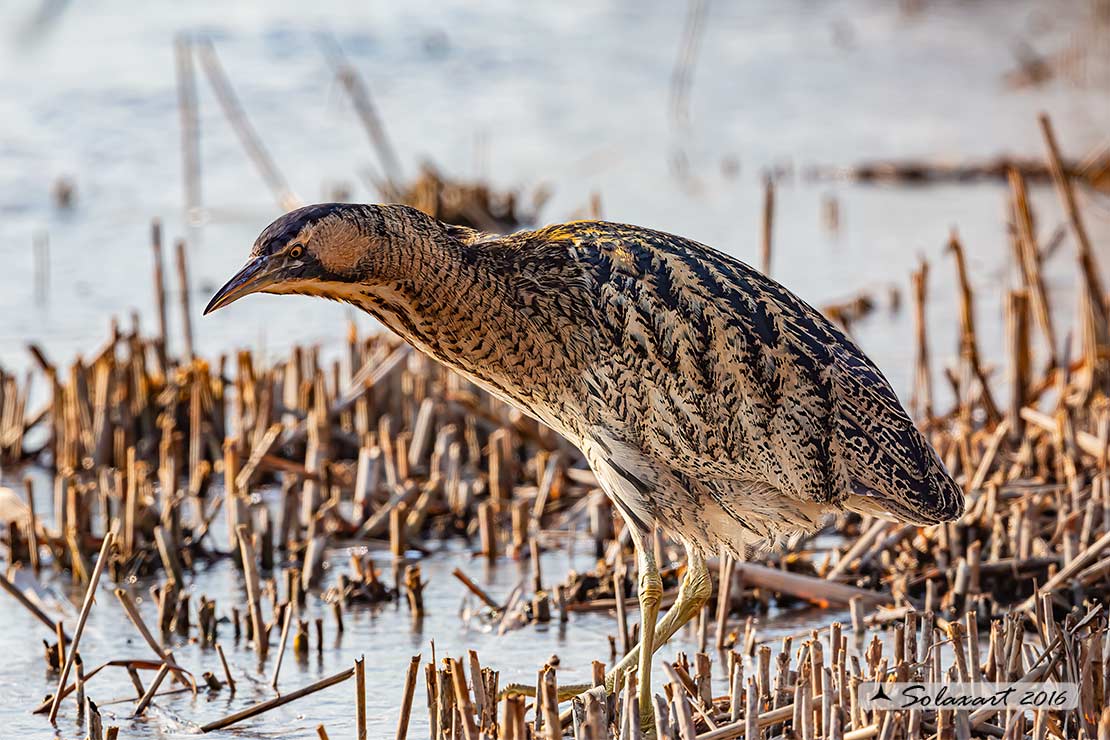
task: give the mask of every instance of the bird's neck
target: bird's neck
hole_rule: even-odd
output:
[[[520,278],[514,265],[493,247],[487,249],[472,232],[458,232],[462,236],[410,245],[398,251],[391,269],[397,277],[364,293],[359,305],[417,348],[528,413],[565,432],[559,420],[552,418],[551,406],[557,405],[570,368],[555,328],[538,322],[514,282]]]

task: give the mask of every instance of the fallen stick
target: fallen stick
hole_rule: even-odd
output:
[[[590,612],[615,610],[617,606],[617,598],[598,598],[582,603],[571,603],[566,606],[569,612]],[[667,608],[672,605],[677,598],[678,588],[672,588],[665,591],[660,600],[660,608]],[[639,599],[635,596],[623,598],[624,610],[639,610]]]
[[[235,479],[236,490],[243,491],[248,490],[264,458],[268,457],[278,445],[278,439],[283,428],[281,422],[275,422],[264,432],[262,438],[253,448],[247,462],[243,465]]]
[[[1100,460],[1107,450],[1097,436],[1082,430],[1075,430],[1075,441],[1079,448],[1085,453]],[[1029,407],[1021,409],[1021,418],[1048,433],[1055,433],[1058,428],[1054,417]]]
[[[353,666],[339,673],[279,697],[259,703],[240,711],[200,727],[200,733],[206,733],[223,728],[258,715],[324,689],[346,681],[354,675],[355,669]]]
[[[86,686],[96,674],[109,667],[121,667],[157,671],[162,666],[161,662],[127,659],[109,661],[84,674],[84,682]],[[53,693],[45,697],[43,701],[32,710],[32,714],[42,714],[48,712],[53,702]],[[62,694],[63,699],[76,691],[77,687],[76,682],[65,688]],[[134,701],[134,698],[127,698],[120,701]],[[102,702],[100,706],[104,706],[112,702]]]
[[[692,707],[702,718],[712,731],[719,729],[714,723],[710,714],[700,701],[696,686],[687,672],[679,666],[664,661],[663,667],[669,682],[676,690],[680,689],[685,691],[690,698]]]
[[[156,654],[174,671],[176,676],[183,679],[187,676],[190,681],[184,682],[191,686],[194,693],[196,692],[196,685],[191,673],[177,665],[169,652],[164,649],[152,635],[138,611],[130,595],[123,589],[117,588],[114,592],[132,623],[143,638]]]
[[[1107,575],[1110,575],[1110,557],[1108,557],[1086,568],[1075,577],[1080,584],[1085,586]]]
[[[1017,608],[1021,611],[1027,611],[1033,608],[1037,600],[1044,594],[1052,594],[1058,586],[1070,580],[1077,574],[1095,562],[1102,551],[1110,547],[1110,532],[1107,532],[1097,541],[1077,555],[1051,578],[1032,596],[1027,599]]]
[[[885,603],[891,600],[890,595],[828,581],[824,579],[790,572],[755,564],[746,562],[736,564],[736,568],[743,583],[784,593],[803,599],[827,605],[834,604],[848,607],[853,596],[858,596],[871,606]]]
[[[1008,419],[1003,419],[998,425],[991,437],[987,448],[972,478],[967,490],[970,492],[982,489],[1005,436],[1009,431],[1010,423]]]
[[[128,703],[136,700],[132,697],[121,697],[102,702],[97,706],[102,707]],[[172,688],[157,692],[155,698],[169,696],[183,693],[190,690],[187,688]]]
[[[498,611],[503,607],[495,601],[491,596],[471,579],[459,568],[453,569],[453,575],[462,582],[467,589],[493,610]]]
[[[1051,172],[1041,159],[1022,157],[1001,156],[981,161],[956,162],[932,161],[921,159],[901,159],[865,161],[852,166],[837,166],[817,165],[807,167],[803,174],[805,179],[812,182],[843,180],[861,183],[881,183],[908,184],[915,186],[952,183],[961,184],[992,180],[1004,181],[1011,170],[1017,170],[1027,179],[1038,184],[1046,182],[1051,178]],[[1067,175],[1090,182],[1090,177],[1086,173],[1091,167],[1084,167],[1082,162],[1069,160],[1063,165]]]
[[[391,513],[402,504],[410,504],[419,496],[421,489],[413,484],[402,487],[398,486],[399,490],[394,491],[390,499],[369,517],[355,534],[355,539],[374,538],[381,536],[389,527]]]
[[[38,619],[52,631],[54,631],[56,626],[55,622],[39,607],[31,601],[8,579],[6,575],[0,574],[0,588],[2,588],[10,594],[33,615]],[[63,632],[62,634],[66,642],[70,642],[71,638]]]
[[[891,528],[894,523],[884,520],[876,520],[868,530],[860,536],[846,553],[840,558],[836,564],[825,576],[825,580],[832,581],[849,569],[853,562],[869,549],[876,539]]]
[[[747,736],[747,720],[743,718],[734,723],[697,735],[696,740],[731,740]],[[794,703],[757,715],[756,724],[759,729],[791,719],[794,713]],[[855,730],[847,732],[842,735],[843,740],[868,740],[877,736],[880,728],[878,724],[874,724]]]
[[[139,701],[133,713],[134,716],[141,716],[149,705],[153,700],[159,687],[172,667],[170,662],[166,662],[161,667],[145,693]]]
[[[77,655],[78,645],[94,601],[95,593],[103,570],[107,563],[108,555],[115,538],[114,533],[110,531],[105,534],[97,560],[90,579],[71,645],[53,699],[48,717],[51,724],[55,723],[62,699],[68,676],[73,667]]]
[[[696,740],[730,740],[744,736],[747,728],[747,722],[745,718],[733,723],[698,735]],[[761,728],[787,720],[793,717],[794,705],[793,704],[758,715],[757,726]]]

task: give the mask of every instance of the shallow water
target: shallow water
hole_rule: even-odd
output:
[[[500,187],[551,184],[555,193],[542,218],[562,221],[600,191],[605,217],[679,232],[757,263],[763,170],[772,166],[850,165],[865,159],[916,157],[955,162],[1043,152],[1035,113],[1049,111],[1065,151],[1077,159],[1104,141],[1110,114],[1108,49],[1094,3],[930,3],[914,14],[911,3],[849,2],[709,3],[689,91],[688,122],[675,119],[669,89],[687,12],[685,4],[660,2],[527,5],[509,2],[372,4],[357,9],[333,0],[305,4],[280,0],[263,3],[195,2],[145,12],[107,2],[12,4],[0,8],[0,261],[0,364],[10,371],[27,367],[26,341],[37,341],[60,363],[100,342],[111,318],[138,309],[151,329],[149,219],[163,218],[168,239],[189,235],[195,334],[203,352],[250,345],[276,354],[295,342],[333,343],[344,336],[349,309],[317,301],[258,296],[201,321],[198,308],[242,261],[257,232],[279,212],[246,158],[200,77],[204,217],[199,227],[185,226],[171,38],[182,30],[210,35],[257,131],[303,199],[325,199],[328,183],[348,182],[356,200],[374,200],[357,173],[374,159],[343,92],[333,83],[316,34],[331,31],[364,75],[409,174],[423,156],[455,175],[487,176]],[[1002,359],[1001,290],[1014,284],[1004,218],[1007,191],[1000,183],[899,189],[791,178],[780,183],[776,197],[774,276],[816,305],[876,289],[884,306],[887,285],[903,287],[903,310],[893,315],[882,309],[855,328],[858,340],[906,395],[912,360],[906,278],[921,255],[933,262],[930,331],[936,367],[956,350],[952,265],[942,250],[950,228],[958,227],[967,248],[985,357]],[[528,680],[552,652],[561,655],[564,682],[586,675],[590,659],[606,654],[612,619],[604,614],[574,615],[567,630],[529,628],[497,639],[457,616],[465,591],[449,573],[466,556],[448,552],[424,560],[429,618],[414,632],[405,609],[352,610],[341,644],[282,670],[286,690],[336,672],[365,652],[370,672],[372,737],[391,733],[407,658],[435,639],[439,656],[472,647],[507,680]],[[9,658],[0,672],[0,719],[11,735],[42,736],[47,724],[24,709],[53,687],[42,667],[39,624],[0,600],[0,650]],[[244,674],[238,694],[160,699],[146,721],[124,727],[124,737],[170,737],[270,694],[267,672],[253,684]],[[351,687],[344,685],[242,726],[241,736],[308,736],[319,721],[336,737],[352,734]],[[148,657],[105,589],[81,649],[89,666],[122,655]],[[1080,48],[1077,70],[1040,87],[1009,90],[1003,77],[1016,66],[1013,49],[1026,41],[1043,54]],[[1073,310],[1072,245],[1067,241],[1045,268],[1062,328]],[[239,599],[239,582],[228,564],[197,575],[192,588],[224,604]],[[33,287],[31,239],[39,231],[49,234],[49,290],[40,300]],[[1110,234],[1107,200],[1083,195],[1084,213],[1097,248]],[[1033,195],[1043,236],[1062,221],[1053,192],[1038,188]],[[508,594],[524,567],[503,562],[485,577],[494,593]],[[130,682],[122,672],[95,680],[95,699],[130,696]],[[50,186],[60,176],[73,178],[78,196],[71,210],[51,205]],[[214,653],[186,645],[177,656],[189,668],[215,669]],[[831,196],[840,203],[841,229],[824,228],[821,205]],[[544,569],[554,577],[570,566],[565,553],[551,553]],[[58,729],[63,738],[83,735],[67,710]],[[253,660],[242,645],[228,656],[241,670]],[[420,689],[412,738],[423,734]],[[797,625],[775,622],[764,630],[793,631]],[[727,175],[726,159],[740,163],[738,175]],[[590,564],[581,547],[576,566]],[[125,716],[125,704],[104,707]]]
[[[425,557],[410,550],[408,560],[421,566],[427,617],[414,624],[406,604],[351,605],[343,612],[344,632],[339,635],[331,607],[310,593],[304,614],[310,621],[310,650],[304,657],[293,652],[291,633],[279,680],[279,691],[290,691],[346,669],[361,655],[366,658],[369,737],[391,737],[396,727],[405,672],[413,654],[429,662],[434,647],[436,657],[464,657],[467,650],[477,650],[483,665],[500,671],[501,686],[511,682],[534,683],[537,671],[552,655],[559,658],[558,682],[565,684],[590,681],[592,659],[609,660],[609,635],[615,635],[615,622],[609,613],[570,612],[568,624],[529,625],[502,635],[479,614],[481,605],[451,573],[458,566],[501,602],[520,581],[532,578],[530,563],[503,558],[491,567],[483,558],[473,558],[460,539]],[[218,626],[218,640],[224,648],[238,690],[191,693],[183,691],[158,697],[142,719],[131,718],[135,692],[124,668],[108,668],[88,681],[87,692],[99,706],[105,725],[120,724],[122,737],[172,738],[195,734],[201,725],[275,696],[270,684],[279,644],[275,635],[266,664],[260,667],[250,642],[235,639],[230,623]],[[5,698],[4,737],[43,736],[49,726],[45,717],[28,711],[57,686],[57,676],[46,672],[40,640],[47,632],[31,615],[8,600],[0,602],[4,628],[0,640],[7,659],[0,674],[0,695]],[[215,737],[309,737],[322,722],[332,738],[354,736],[355,684],[351,680],[211,735]],[[105,580],[79,648],[87,673],[106,661],[120,659],[157,659],[127,619]],[[246,595],[238,569],[229,558],[200,566],[188,580],[194,628],[196,606],[202,594],[217,602],[217,615],[226,616],[234,604],[245,613]],[[760,639],[797,633],[817,624],[849,617],[843,612],[812,609],[761,618]],[[570,550],[549,550],[541,557],[546,586],[563,580],[568,570],[592,568],[592,539],[581,538]],[[165,643],[180,664],[198,676],[208,670],[223,678],[216,650],[174,636]],[[84,594],[46,569],[41,601],[61,610],[71,628]],[[137,579],[123,585],[136,600],[148,626],[156,624],[157,608],[147,589],[161,579]],[[77,717],[73,698],[68,698],[59,715],[57,737],[84,738],[85,727]],[[409,737],[423,737],[428,726],[423,674],[420,670]],[[338,572],[347,572],[350,549],[339,546],[332,551],[322,582],[326,588]],[[369,550],[387,583],[392,583],[392,555],[379,542]],[[698,650],[693,627],[674,638],[665,651]],[[225,550],[224,517],[216,517],[209,544]],[[40,510],[49,510],[48,480],[37,475],[37,500]],[[722,662],[714,653],[717,693],[728,692]],[[318,650],[312,618],[324,618],[324,646]],[[665,677],[657,667],[654,680],[658,686]],[[264,617],[270,614],[270,601],[264,598]],[[142,671],[145,687],[154,673]]]

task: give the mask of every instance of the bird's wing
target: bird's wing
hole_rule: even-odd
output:
[[[581,447],[603,489],[609,494],[627,522],[641,532],[646,531],[654,520],[664,524],[670,533],[692,544],[723,546],[739,557],[750,547],[783,544],[820,528],[829,507],[820,503],[783,495],[765,482],[691,476],[644,456],[641,452],[601,429],[594,428]]]
[[[863,496],[871,507],[910,521],[929,522],[952,518],[962,510],[962,495],[901,406],[885,378],[848,337],[812,307],[774,281],[734,258],[683,238],[633,226],[590,222],[566,225],[551,236],[567,246],[589,280],[596,358],[585,379],[592,395],[589,413],[595,422],[637,446],[647,458],[665,461],[679,472],[701,480],[758,481],[787,496],[818,503],[844,504],[850,496]]]

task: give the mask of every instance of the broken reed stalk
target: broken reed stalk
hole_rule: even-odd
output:
[[[151,226],[151,242],[153,269],[153,281],[158,332],[157,339],[162,366],[168,366],[168,323],[166,303],[166,296],[161,222],[155,218]]]
[[[133,712],[133,716],[141,716],[154,698],[158,689],[171,669],[172,659],[172,654],[170,654],[169,660],[161,666],[144,695],[139,700]]]
[[[53,630],[56,623],[36,604],[28,599],[19,588],[14,585],[8,578],[6,574],[0,573],[0,587],[13,597],[44,625]],[[69,636],[63,632],[65,641],[70,641]]]
[[[613,585],[617,626],[620,645],[620,654],[623,658],[632,648],[626,612],[626,604],[623,587],[624,578],[622,573],[618,570],[613,573]]]
[[[249,614],[256,651],[261,660],[265,660],[268,648],[268,643],[261,611],[261,593],[255,553],[250,532],[246,524],[239,524],[236,529],[238,536],[239,545],[245,585],[247,593]]]
[[[402,180],[401,164],[395,150],[387,135],[381,118],[378,114],[365,81],[354,66],[347,60],[337,42],[332,38],[330,44],[325,47],[325,53],[337,78],[349,96],[361,123],[368,136],[382,166],[388,192],[382,194],[394,199],[400,192],[400,184]]]
[[[39,556],[38,521],[34,499],[34,490],[32,478],[28,476],[23,479],[28,509],[27,546],[33,572],[38,576],[41,570]]]
[[[358,740],[366,740],[367,736],[366,711],[366,692],[365,659],[362,655],[355,663],[356,687],[356,728]]]
[[[105,535],[91,576],[87,587],[85,597],[65,663],[61,673],[48,716],[50,723],[55,724],[68,677],[78,653],[78,646],[94,602],[95,593],[103,570],[107,563],[109,553],[115,538],[114,532],[108,531]]]
[[[477,726],[474,719],[474,709],[467,686],[465,675],[462,665],[457,659],[448,659],[450,666],[450,675],[454,694],[454,698],[457,714],[461,719],[460,724],[464,740],[479,740]]]
[[[179,34],[175,39],[176,76],[181,133],[181,144],[186,215],[191,221],[198,217],[201,206],[201,182],[200,129],[193,55],[193,43],[187,34]]]
[[[1056,368],[1059,364],[1056,335],[1051,315],[1051,310],[1041,268],[1041,252],[1038,247],[1024,179],[1016,169],[1011,169],[1009,175],[1013,204],[1013,213],[1015,233],[1016,259],[1021,269],[1022,278],[1049,353],[1048,368]]]
[[[194,356],[194,349],[190,289],[185,240],[177,240],[175,244],[176,266],[179,288],[179,295],[182,319],[182,330],[185,356],[186,360],[191,360]]]
[[[953,230],[947,247],[955,259],[960,300],[960,347],[962,356],[978,384],[982,404],[991,422],[997,422],[1001,416],[991,394],[989,381],[980,358],[974,315],[974,301],[969,279],[962,244]],[[965,403],[967,399],[961,399],[961,403]]]
[[[146,642],[161,660],[167,664],[183,682],[193,686],[195,692],[195,685],[188,673],[174,662],[172,654],[165,650],[149,630],[130,595],[123,588],[117,588],[113,591],[129,619]]]
[[[771,276],[771,267],[773,240],[773,231],[775,188],[773,178],[768,174],[764,179],[764,196],[763,200],[760,263],[762,272],[767,276]]]
[[[213,44],[209,39],[198,39],[196,43],[197,54],[211,86],[225,116],[238,137],[243,148],[273,193],[278,204],[284,212],[292,210],[304,204],[291,189],[251,124],[222,67]]]
[[[48,235],[42,231],[37,231],[32,237],[33,271],[33,279],[35,302],[41,304],[45,303],[49,294],[50,277],[49,240]]]
[[[1043,113],[1037,117],[1044,138],[1053,179],[1079,251],[1078,255],[1082,276],[1090,294],[1101,308],[1098,318],[1100,324],[1105,326],[1107,322],[1106,300],[1098,270],[1094,266],[1094,252],[1076,199],[1071,181],[1064,168],[1052,125],[1048,116]]]
[[[491,609],[500,611],[501,605],[494,599],[459,568],[455,568],[452,573],[465,587]]]
[[[412,706],[420,665],[420,654],[412,657],[406,674],[402,699],[395,736],[395,740],[406,740],[409,725]]]
[[[276,690],[278,685],[278,681],[286,647],[289,628],[294,610],[292,602],[285,606],[279,642],[278,652],[271,680],[271,686]]]
[[[917,419],[929,422],[934,418],[932,376],[929,350],[926,314],[929,264],[923,259],[918,269],[911,276],[914,301],[915,365],[911,406]]]
[[[723,651],[726,643],[728,615],[730,610],[731,598],[732,575],[734,571],[734,562],[732,556],[729,554],[722,557],[719,572],[716,623],[715,645],[718,651]]]
[[[220,643],[216,643],[215,647],[224,672],[226,682],[233,694],[236,688],[236,683],[233,678],[221,644]]]
[[[1032,381],[1032,362],[1030,348],[1028,310],[1030,294],[1026,291],[1010,291],[1007,296],[1006,309],[1007,343],[1011,357],[1010,364],[1010,399],[1007,411],[1006,425],[1011,444],[1019,444],[1024,437],[1024,422],[1021,416],[1021,411],[1029,400]],[[969,490],[977,490],[982,484],[989,470],[989,460],[980,466],[981,476],[977,474]]]
[[[301,698],[343,682],[351,678],[355,672],[356,668],[352,667],[289,693],[254,705],[202,726],[200,732],[205,733],[224,728],[239,722],[256,716]]]

